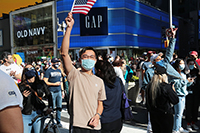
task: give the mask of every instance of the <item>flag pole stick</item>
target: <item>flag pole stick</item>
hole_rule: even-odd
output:
[[[172,0],[169,0],[169,22],[170,26],[169,24],[170,28],[172,28]]]
[[[70,12],[74,11],[73,10],[74,5],[76,1],[77,0],[74,0],[73,4],[71,8],[71,11]]]

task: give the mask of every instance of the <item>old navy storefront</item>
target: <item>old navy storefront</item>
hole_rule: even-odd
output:
[[[157,9],[146,5],[139,2],[135,0],[97,0],[93,7],[87,15],[78,14],[74,14],[75,23],[72,30],[70,41],[70,48],[74,56],[76,55],[81,47],[90,46],[94,47],[98,52],[100,54],[106,53],[111,54],[114,56],[118,54],[119,55],[126,55],[129,57],[140,55],[146,50],[161,51],[159,50],[165,51],[164,42],[165,37],[163,36],[165,33],[165,29],[169,27],[169,16],[168,14]],[[68,13],[71,9],[72,3],[73,5],[73,0],[60,0],[56,2],[57,10],[57,14],[58,24],[62,25],[63,24]],[[62,42],[64,31],[58,29],[57,35],[58,45],[58,49],[60,49]],[[179,23],[177,18],[173,16],[173,24],[178,28]],[[178,37],[175,50],[178,50]],[[57,28],[59,29],[59,25]]]
[[[26,63],[27,62],[31,62],[38,59],[45,57],[46,58],[52,58],[57,51],[56,48],[56,39],[55,14],[55,2],[50,2],[42,4],[18,10],[10,13],[10,23],[11,29],[10,27],[11,39],[11,52],[14,53],[19,53],[23,55],[24,55]]]

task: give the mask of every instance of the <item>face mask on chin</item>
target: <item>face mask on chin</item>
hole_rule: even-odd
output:
[[[8,63],[12,64],[14,61],[12,58],[8,60]]]
[[[84,69],[88,71],[92,69],[93,68],[95,64],[95,60],[87,59],[82,59],[81,61],[81,65]]]

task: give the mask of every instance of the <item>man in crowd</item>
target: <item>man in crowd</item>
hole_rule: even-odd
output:
[[[18,65],[14,63],[11,53],[7,52],[5,52],[2,54],[2,58],[4,62],[4,64],[0,66],[0,70],[4,71],[4,72],[12,77],[17,84],[19,82],[16,80],[21,80],[21,77],[22,71]]]
[[[23,98],[16,84],[11,77],[7,75],[7,74],[0,70],[0,91],[1,91],[0,96],[1,100],[0,101],[0,133],[22,133],[23,131],[23,123],[21,111],[22,107],[23,107],[22,102]]]
[[[97,60],[97,56],[96,53],[92,47],[86,47],[81,50],[80,49],[79,55],[80,57],[81,71],[77,70],[71,63],[71,59],[68,53],[69,51],[69,43],[71,31],[74,23],[74,20],[72,16],[72,13],[69,13],[67,18],[65,19],[68,26],[66,30],[66,32],[64,36],[61,48],[61,54],[63,58],[65,69],[68,76],[67,78],[69,83],[69,90],[70,94],[69,103],[70,125],[70,130],[76,133],[100,133],[101,126],[100,123],[100,119],[103,109],[103,102],[106,98],[104,84],[102,80],[93,74],[92,70]]]
[[[61,71],[62,70],[58,69],[59,65],[58,62],[60,61],[56,58],[51,59],[52,67],[46,70],[44,77],[44,80],[46,84],[47,84],[50,91],[52,95],[53,103],[53,107],[55,110],[55,106],[57,108],[56,113],[56,120],[59,127],[62,127],[61,122],[60,124],[61,118],[62,102],[62,92],[61,90],[62,86],[61,88],[62,83],[61,85],[62,77]]]

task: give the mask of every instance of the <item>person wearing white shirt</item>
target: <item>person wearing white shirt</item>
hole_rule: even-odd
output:
[[[123,63],[121,59],[116,59],[118,60],[115,60],[112,64],[114,68],[116,75],[117,76],[122,80],[123,85],[125,85],[125,80],[123,74],[123,72],[121,68],[122,64]]]
[[[14,63],[11,53],[7,52],[4,52],[2,55],[3,61],[4,59],[4,64],[0,66],[0,70],[1,70],[13,78],[16,83],[18,83],[17,79],[18,80],[21,80],[21,77],[22,71],[18,65]]]

